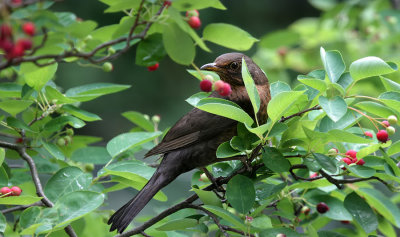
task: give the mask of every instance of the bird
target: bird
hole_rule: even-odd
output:
[[[146,153],[145,157],[162,154],[163,157],[154,174],[143,188],[129,201],[114,213],[107,222],[110,226],[110,231],[117,230],[120,234],[126,229],[129,224],[147,204],[157,192],[177,178],[181,174],[197,168],[203,168],[218,161],[216,155],[216,151],[219,145],[229,140],[237,134],[237,126],[238,122],[228,118],[213,114],[194,108],[180,119],[166,134],[160,143]],[[224,97],[220,95],[215,91],[210,94],[209,97],[221,98],[229,100],[237,104],[254,119],[255,117],[251,102],[245,87],[241,72],[242,68],[242,57],[244,59],[258,91],[260,98],[260,109],[256,116],[260,124],[266,123],[267,117],[267,105],[271,98],[269,82],[267,77],[263,71],[255,64],[251,58],[241,53],[232,52],[220,55],[216,58],[214,62],[203,65],[200,69],[210,71],[217,73],[222,81],[230,84],[232,91],[230,95]]]

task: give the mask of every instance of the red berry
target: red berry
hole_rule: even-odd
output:
[[[35,33],[35,24],[32,22],[27,22],[23,24],[22,28],[25,34],[30,35],[28,36],[33,36]]]
[[[382,122],[383,126],[385,127],[389,127],[390,125],[389,121],[385,120],[383,121]]]
[[[287,55],[288,49],[285,47],[282,47],[278,48],[278,53],[280,57],[285,57]]]
[[[348,165],[352,164],[353,162],[353,160],[349,158],[345,157],[346,158],[342,158],[342,161]]]
[[[388,134],[386,130],[381,130],[377,132],[376,136],[379,141],[385,143],[388,141]]]
[[[373,138],[373,134],[370,132],[367,131],[363,134],[366,136]]]
[[[17,138],[15,142],[20,144],[23,143],[23,138]]]
[[[4,195],[9,194],[6,196],[10,196],[12,191],[10,188],[6,187],[2,187],[0,190],[1,195]]]
[[[223,87],[219,90],[218,91],[221,96],[229,96],[231,93],[232,92],[230,84],[226,83],[224,83]]]
[[[12,50],[11,52],[7,53],[6,57],[7,59],[11,59],[21,57],[24,55],[25,51],[22,45],[15,45]]]
[[[350,224],[350,221],[348,220],[344,220],[340,221],[342,224]]]
[[[28,50],[32,48],[32,41],[29,39],[18,39],[16,45],[20,45],[25,49],[23,50]]]
[[[357,159],[356,156],[357,152],[353,150],[348,150],[345,154],[346,156],[352,159]]]
[[[303,214],[308,215],[310,213],[311,209],[307,206],[303,206],[301,209],[301,213],[305,213]]]
[[[151,66],[149,66],[147,67],[148,71],[154,71],[158,69],[159,65],[159,63],[157,63]]]
[[[210,80],[206,79],[205,79],[201,81],[200,84],[200,89],[205,92],[211,92],[212,90],[212,84],[213,84]]]
[[[327,204],[323,202],[321,202],[317,204],[317,208],[316,206],[318,212],[322,214],[327,212],[328,210],[329,212],[329,208]]]
[[[15,196],[20,196],[20,195],[22,192],[21,188],[17,187],[19,186],[15,186],[11,188],[12,194],[10,195]]]
[[[199,13],[198,10],[190,10],[186,12],[186,17],[191,17],[196,16],[194,17],[199,17]]]
[[[215,82],[214,85],[215,90],[218,91],[222,89],[224,86],[225,84],[226,83],[221,80],[219,80]]]
[[[366,162],[362,159],[359,160],[355,163],[358,165],[364,165],[365,163]]]
[[[5,39],[3,42],[2,40],[1,47],[4,51],[5,53],[9,53],[13,50],[14,46],[13,42],[11,40]]]
[[[22,0],[12,0],[12,4],[15,6],[20,6],[22,4]]]
[[[8,38],[12,36],[12,29],[9,25],[5,24],[2,24],[0,27],[0,38],[3,39]]]
[[[197,29],[200,28],[201,24],[200,18],[196,16],[193,16],[189,18],[188,23],[193,29]]]
[[[318,173],[316,171],[314,174],[313,172],[310,176],[310,178],[314,178],[318,176]]]
[[[280,233],[275,236],[277,237],[286,237],[286,234]]]
[[[170,1],[164,1],[163,3],[163,7],[164,5],[167,9],[170,5],[171,7],[172,2]]]

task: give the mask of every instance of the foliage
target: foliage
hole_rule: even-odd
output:
[[[223,99],[207,98],[208,93],[198,93],[187,99],[188,103],[199,109],[238,121],[237,136],[219,146],[217,156],[222,161],[208,167],[211,180],[200,179],[202,172],[194,172],[192,180],[193,195],[155,217],[145,218],[146,226],[141,225],[119,236],[145,233],[152,236],[230,234],[254,236],[275,236],[280,233],[291,236],[355,236],[378,235],[394,236],[400,227],[399,190],[400,177],[399,161],[400,143],[395,137],[384,143],[365,135],[365,131],[373,132],[384,129],[382,121],[393,115],[400,118],[400,85],[398,81],[398,60],[395,56],[396,42],[400,29],[400,12],[391,9],[388,1],[357,1],[343,2],[314,0],[309,2],[325,11],[320,18],[301,19],[285,30],[268,34],[260,39],[255,57],[273,82],[271,86],[272,99],[268,106],[269,119],[266,124],[260,124],[235,103]],[[112,236],[105,221],[110,215],[104,202],[109,193],[127,188],[141,189],[156,169],[136,158],[158,143],[165,131],[159,131],[157,117],[151,118],[137,111],[127,111],[121,115],[132,122],[132,130],[114,137],[104,146],[96,145],[102,138],[73,134],[88,123],[102,119],[95,114],[80,108],[82,104],[102,96],[128,89],[129,85],[106,83],[85,84],[64,90],[56,85],[58,63],[77,63],[102,68],[99,64],[113,59],[136,46],[136,64],[147,67],[154,65],[167,55],[177,63],[194,66],[197,70],[188,72],[200,79],[210,73],[199,71],[193,62],[196,55],[196,46],[208,53],[207,41],[235,50],[249,50],[257,40],[245,31],[235,26],[222,23],[213,23],[205,27],[201,38],[187,23],[183,12],[195,9],[226,9],[219,0],[176,0],[169,5],[157,0],[138,0],[122,1],[100,0],[108,6],[104,13],[123,12],[127,14],[116,24],[98,27],[96,22],[89,20],[82,21],[72,13],[52,11],[53,1],[32,1],[16,5],[11,1],[2,7],[10,13],[1,24],[9,24],[14,32],[18,32],[22,22],[33,21],[41,31],[33,37],[33,48],[26,51],[24,56],[8,58],[3,54],[0,59],[0,75],[13,81],[0,84],[0,186],[20,186],[24,191],[19,197],[1,197],[0,231],[7,236],[30,235],[60,236],[64,231],[70,236]],[[242,74],[254,112],[259,111],[260,98],[244,60]],[[347,150],[357,150],[357,160],[350,164],[343,162]],[[283,81],[289,81],[288,69],[301,73],[293,86]],[[329,205],[329,211],[320,215],[315,207],[320,201]],[[329,226],[329,232],[320,229],[337,221],[350,221],[351,226]],[[168,198],[160,191],[154,198],[161,202]],[[40,179],[45,175],[50,177],[43,186]],[[388,196],[376,189],[385,189]],[[365,161],[364,165],[357,164],[361,159]],[[95,164],[99,172],[92,172]],[[107,63],[106,71],[112,70]]]

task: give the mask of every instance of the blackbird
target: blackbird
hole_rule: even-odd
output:
[[[151,178],[139,193],[113,214],[107,223],[111,225],[110,231],[117,229],[119,233],[122,233],[133,219],[139,213],[158,191],[170,183],[181,174],[196,168],[204,167],[213,163],[217,162],[216,151],[220,144],[231,139],[236,134],[238,122],[221,116],[216,115],[194,108],[184,116],[170,129],[161,142],[147,153],[145,157],[159,154],[163,154],[163,158],[160,164]],[[214,63],[210,63],[202,66],[201,69],[216,72],[223,81],[230,84],[232,91],[230,95],[226,97],[220,96],[215,90],[209,97],[224,98],[234,102],[254,118],[254,112],[243,81],[241,73],[242,58],[244,58],[249,70],[258,90],[260,97],[260,109],[256,117],[261,125],[267,121],[267,105],[270,99],[270,92],[268,79],[264,73],[250,58],[243,54],[239,53],[228,53],[217,57]]]

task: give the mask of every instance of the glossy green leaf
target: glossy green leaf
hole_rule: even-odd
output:
[[[157,131],[158,132],[136,132],[120,134],[112,139],[107,143],[107,150],[109,153],[113,158],[126,151],[132,148],[153,140],[157,137],[161,135],[161,132]]]
[[[217,158],[224,158],[236,156],[241,154],[241,152],[232,148],[229,141],[228,141],[219,145],[217,149],[216,154]]]
[[[376,151],[381,147],[381,144],[371,144],[371,145],[364,147],[357,152],[357,158],[359,159],[363,158],[368,155],[375,152]]]
[[[97,121],[102,119],[97,115],[92,113],[85,110],[83,110],[73,105],[64,105],[62,108],[64,111],[76,117],[85,121]]]
[[[211,7],[214,8],[222,10],[224,10],[226,9],[222,3],[218,0],[204,0],[200,1],[184,0],[175,0],[177,1],[173,1],[173,7],[181,11],[194,10],[198,10]]]
[[[312,78],[313,77],[299,75],[297,78],[298,80],[299,81],[304,84],[318,90],[318,91],[323,92],[326,90],[327,86],[325,81],[323,80]]]
[[[293,105],[296,101],[304,92],[305,91],[290,91],[286,92],[282,92],[273,97],[269,103],[267,109],[269,117],[272,121],[274,123],[278,121],[285,112],[289,109],[291,105]]]
[[[1,187],[8,186],[9,179],[8,176],[7,172],[4,167],[5,166],[0,166],[0,183]]]
[[[144,114],[134,111],[129,111],[122,113],[122,117],[123,116],[130,121],[143,129],[147,131],[152,132],[154,131],[154,127],[153,123],[149,120],[145,118]]]
[[[14,83],[12,83],[2,82],[0,85],[0,98],[5,97],[17,97],[17,98],[21,96],[21,94],[22,86],[18,84]]]
[[[196,108],[214,114],[229,118],[249,125],[253,124],[253,119],[239,106],[233,102],[226,100],[218,98],[203,98],[205,99],[201,99],[196,105]]]
[[[32,101],[24,100],[2,100],[4,101],[0,101],[0,109],[12,115],[13,116],[17,116],[15,115],[25,110],[33,103]]]
[[[34,132],[26,123],[14,117],[7,117],[6,122],[7,120],[7,125],[9,125],[11,127],[26,130],[24,131]]]
[[[5,158],[5,149],[4,148],[0,148],[0,167],[1,167],[3,162]]]
[[[332,157],[329,157],[319,153],[312,153],[314,157],[321,167],[331,173],[336,173],[337,169],[336,163]]]
[[[44,190],[46,195],[51,201],[55,202],[65,195],[75,191],[87,190],[91,184],[92,178],[90,174],[83,172],[80,168],[69,166],[71,167],[66,167],[59,170],[50,178],[46,185]]]
[[[0,233],[4,233],[7,225],[7,222],[5,217],[1,212],[0,215]]]
[[[231,206],[241,213],[245,214],[252,208],[255,202],[255,190],[254,185],[252,180],[245,176],[241,175],[236,175],[228,182],[226,192],[227,199]]]
[[[71,160],[84,163],[95,164],[105,164],[111,160],[111,157],[106,148],[103,147],[91,146],[90,147],[86,147],[75,150],[70,158]]]
[[[98,97],[108,94],[114,93],[130,88],[130,85],[122,85],[110,83],[91,83],[93,84],[89,84],[72,88],[66,91],[65,95],[71,98],[82,102],[92,100]]]
[[[400,141],[397,141],[394,143],[388,148],[387,153],[390,157],[391,156],[400,152]]]
[[[57,104],[66,104],[75,103],[78,101],[70,98],[69,98],[56,89],[50,86],[46,86],[45,88],[46,96],[49,101],[56,100],[57,100]]]
[[[338,198],[327,195],[312,193],[306,193],[305,197],[308,201],[309,202],[315,205],[316,205],[321,202],[325,202],[328,206],[330,208],[328,212],[324,213],[323,216],[335,220],[352,220],[352,216],[350,214],[346,209],[344,206],[343,201],[339,200]]]
[[[236,50],[243,51],[250,49],[254,43],[258,41],[257,39],[253,37],[247,32],[233,25],[222,23],[213,23],[207,25],[203,32],[203,39],[222,46]]]
[[[335,122],[339,120],[346,114],[347,110],[347,105],[343,98],[338,96],[336,96],[332,98],[327,98],[323,96],[319,96],[319,102],[322,108],[331,119]]]
[[[290,167],[290,163],[282,154],[279,150],[273,147],[265,147],[262,156],[263,161],[266,167],[270,169],[275,172],[279,173],[289,171]]]
[[[38,197],[23,195],[21,196],[12,196],[1,198],[0,199],[0,205],[29,205],[39,201],[43,198],[42,197]]]
[[[249,71],[246,63],[244,57],[242,59],[242,68],[241,72],[242,76],[246,89],[247,93],[249,97],[253,108],[254,114],[257,114],[259,110],[260,106],[260,97],[257,88],[251,75]]]
[[[332,120],[327,116],[323,117],[319,125],[319,131],[322,132],[327,132],[331,130],[337,129],[340,130],[344,130],[350,127],[355,124],[355,123],[361,119],[362,115],[351,110],[347,110],[346,114],[340,119],[336,122]]]
[[[274,227],[276,228],[272,228],[264,230],[259,234],[260,236],[261,237],[275,237],[279,234],[285,234],[286,236],[287,237],[302,237],[303,235],[298,233],[295,231],[289,228],[281,227]]]
[[[108,5],[109,7],[103,12],[110,13],[117,12],[125,10],[134,9],[138,7],[140,3],[140,0],[99,0],[102,2]]]
[[[194,227],[198,225],[198,221],[195,219],[183,218],[185,219],[180,219],[168,221],[168,222],[156,228],[156,230],[163,231],[164,231],[183,230],[189,228]]]
[[[198,195],[200,199],[205,205],[209,205],[222,207],[222,203],[221,201],[216,194],[212,191],[207,191],[199,189],[193,188],[193,191]]]
[[[381,191],[369,188],[361,188],[357,190],[356,190],[359,195],[364,197],[371,207],[372,207],[379,213],[383,216],[394,225],[399,228],[400,224],[400,210],[389,198],[384,195]]]
[[[62,152],[54,143],[50,143],[42,141],[42,144],[45,149],[55,158],[59,160],[64,160],[65,158],[64,154]]]
[[[400,169],[397,165],[393,160],[393,159],[390,158],[385,151],[381,148],[381,150],[383,154],[383,156],[386,162],[391,168],[393,171],[395,175],[395,176],[400,177]]]
[[[47,123],[45,124],[44,129],[49,132],[53,132],[61,130],[67,124],[75,128],[80,128],[86,125],[85,124],[82,120],[72,116],[60,116],[56,118],[51,120]]]
[[[216,215],[238,227],[245,230],[246,226],[243,221],[236,216],[226,210],[216,206],[204,205],[203,208],[204,208]]]
[[[347,89],[354,81],[349,72],[344,72],[346,73],[343,73],[337,82],[337,84],[339,84],[343,89]]]
[[[377,229],[378,225],[377,217],[371,208],[364,199],[363,199],[354,192],[352,192],[345,197],[344,204],[345,208],[349,211],[355,221],[359,224],[360,224],[366,233],[369,233]]]
[[[378,116],[384,118],[386,118],[391,115],[395,114],[394,110],[391,109],[381,104],[375,102],[369,101],[363,101],[356,104],[354,105],[357,107],[367,112]]]
[[[125,173],[121,173],[117,175],[123,175],[123,177],[129,179],[136,181],[138,175],[146,180],[149,180],[154,173],[155,172],[155,168],[150,167],[143,162],[136,160],[131,160],[129,161],[122,161],[115,163],[111,164],[108,166],[99,171],[98,176],[104,176],[108,174],[111,174],[110,171],[123,172]],[[112,173],[115,174],[117,173]]]
[[[56,72],[58,67],[57,63],[44,67],[39,67],[35,65],[32,63],[25,63],[21,65],[20,73],[24,74],[25,82],[31,87],[38,91],[44,86],[45,86],[47,82],[51,79],[52,79]]]
[[[211,93],[203,92],[199,92],[186,99],[186,103],[187,102],[194,107],[198,104],[201,99],[207,98],[210,94]]]
[[[191,38],[188,34],[181,29],[176,23],[171,23],[163,27],[163,41],[164,47],[170,58],[177,63],[185,65],[189,65],[193,62],[195,55],[195,47]]]
[[[50,216],[46,218],[43,218],[42,213],[43,209],[39,208],[41,207],[34,206],[27,209],[22,212],[20,219],[20,226],[25,230],[21,231],[26,234],[29,234],[34,235],[37,230],[40,231],[40,230],[51,229],[52,227],[52,223],[56,222],[56,215],[52,217]]]
[[[373,176],[376,172],[375,169],[366,166],[356,165],[350,165],[348,168],[351,172],[357,176],[364,178],[368,178]]]
[[[265,124],[258,126],[254,128],[253,128],[246,124],[245,125],[249,132],[250,131],[252,133],[257,134],[255,135],[261,136],[268,130],[269,130],[272,124],[270,123],[266,123],[268,124]]]
[[[325,70],[331,82],[336,83],[345,70],[345,65],[342,57],[339,51],[333,50],[335,51],[328,51],[326,52],[321,46],[320,51],[320,55],[325,68]]]
[[[336,129],[332,130],[327,133],[330,135],[330,141],[335,142],[339,142],[358,143],[364,143],[368,144],[372,142],[372,140],[361,137],[349,132]]]
[[[282,92],[286,92],[291,91],[291,87],[286,83],[281,81],[279,81],[271,83],[270,88],[271,93],[271,97],[275,97],[278,94]]]
[[[151,66],[161,61],[166,54],[165,50],[162,44],[162,35],[160,34],[153,34],[141,41],[140,42],[137,47],[136,52],[136,57],[135,62],[137,65],[146,66]]]
[[[393,63],[387,63],[381,59],[377,57],[371,56],[363,58],[362,58],[353,62],[350,66],[349,70],[352,77],[355,81],[369,77],[383,75],[391,73],[397,70],[397,66]]]
[[[387,78],[381,76],[380,78],[382,83],[387,91],[400,91],[400,84],[394,81]]]

